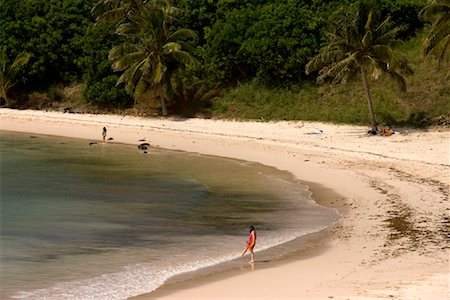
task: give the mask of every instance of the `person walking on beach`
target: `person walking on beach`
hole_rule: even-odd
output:
[[[247,251],[250,251],[251,257],[250,263],[254,263],[254,254],[253,250],[255,246],[256,242],[256,232],[253,225],[250,225],[249,230],[250,228],[250,234],[247,243],[246,247],[241,255],[242,256],[244,256]]]
[[[102,135],[103,139],[103,143],[107,142],[106,141],[107,130],[106,127],[103,127]]]

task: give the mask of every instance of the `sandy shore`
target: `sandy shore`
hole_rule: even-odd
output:
[[[107,127],[111,142],[134,144],[145,138],[152,146],[234,158],[257,162],[291,172],[301,181],[310,183],[314,195],[325,205],[333,206],[345,213],[345,218],[333,227],[304,242],[297,252],[276,262],[265,264],[256,263],[253,269],[245,265],[241,268],[164,286],[156,292],[139,297],[139,299],[450,299],[449,284],[450,215],[449,198],[450,174],[450,129],[431,130],[399,129],[400,133],[389,137],[366,135],[367,127],[336,125],[307,122],[241,122],[195,119],[150,119],[133,117],[0,109],[0,129],[4,130],[73,137],[99,142],[103,126]],[[310,134],[317,130],[322,130],[323,134]]]

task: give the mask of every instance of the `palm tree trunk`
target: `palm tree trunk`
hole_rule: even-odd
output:
[[[163,93],[163,87],[161,83],[159,84],[160,98],[160,102],[163,116],[167,116],[168,115],[166,102]]]
[[[376,132],[377,130],[377,125],[375,117],[373,110],[372,99],[371,95],[368,81],[367,77],[367,73],[365,69],[363,68],[362,67],[361,71],[363,82],[364,88],[366,95],[367,98],[369,115],[372,129],[372,132]]]

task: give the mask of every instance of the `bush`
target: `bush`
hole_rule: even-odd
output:
[[[93,82],[89,82],[86,86],[85,92],[85,96],[88,101],[94,104],[101,105],[110,105],[114,107],[120,108],[124,108],[132,106],[133,100],[126,92],[123,88],[115,87],[118,77],[117,75],[113,75],[101,79],[101,80]]]

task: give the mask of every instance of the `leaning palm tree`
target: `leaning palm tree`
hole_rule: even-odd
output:
[[[330,19],[330,30],[326,35],[328,42],[320,51],[306,66],[307,74],[319,70],[317,81],[322,83],[327,77],[332,78],[332,84],[351,80],[360,75],[363,83],[363,87],[367,98],[369,115],[373,132],[377,132],[377,124],[374,113],[368,75],[371,74],[377,77],[382,73],[386,73],[398,82],[402,90],[406,90],[406,84],[402,74],[409,74],[413,73],[406,60],[393,48],[400,43],[395,37],[402,28],[398,27],[392,28],[389,17],[380,22],[374,7],[368,2],[359,2],[357,6],[339,10]]]
[[[11,64],[7,57],[5,47],[0,48],[0,100],[5,100],[6,106],[10,106],[10,99],[8,95],[12,87],[16,85],[15,78],[20,70],[27,64],[30,58],[30,54],[21,54],[17,55],[13,62]]]
[[[191,53],[193,49],[188,42],[197,36],[191,29],[179,29],[173,32],[170,26],[175,17],[171,14],[174,10],[169,1],[164,0],[147,1],[145,6],[141,8],[139,12],[128,16],[129,21],[118,26],[116,33],[124,37],[124,42],[114,47],[109,54],[109,58],[113,62],[112,66],[115,71],[123,72],[118,80],[117,85],[124,83],[127,91],[137,100],[149,87],[157,88],[163,115],[167,115],[167,105],[163,87],[169,88],[175,70],[181,69],[195,61]]]
[[[431,23],[431,26],[424,40],[423,51],[425,55],[435,55],[439,61],[438,66],[440,66],[446,57],[448,60],[448,50],[450,47],[450,0],[429,0],[427,5],[420,12],[419,16],[423,21]]]

